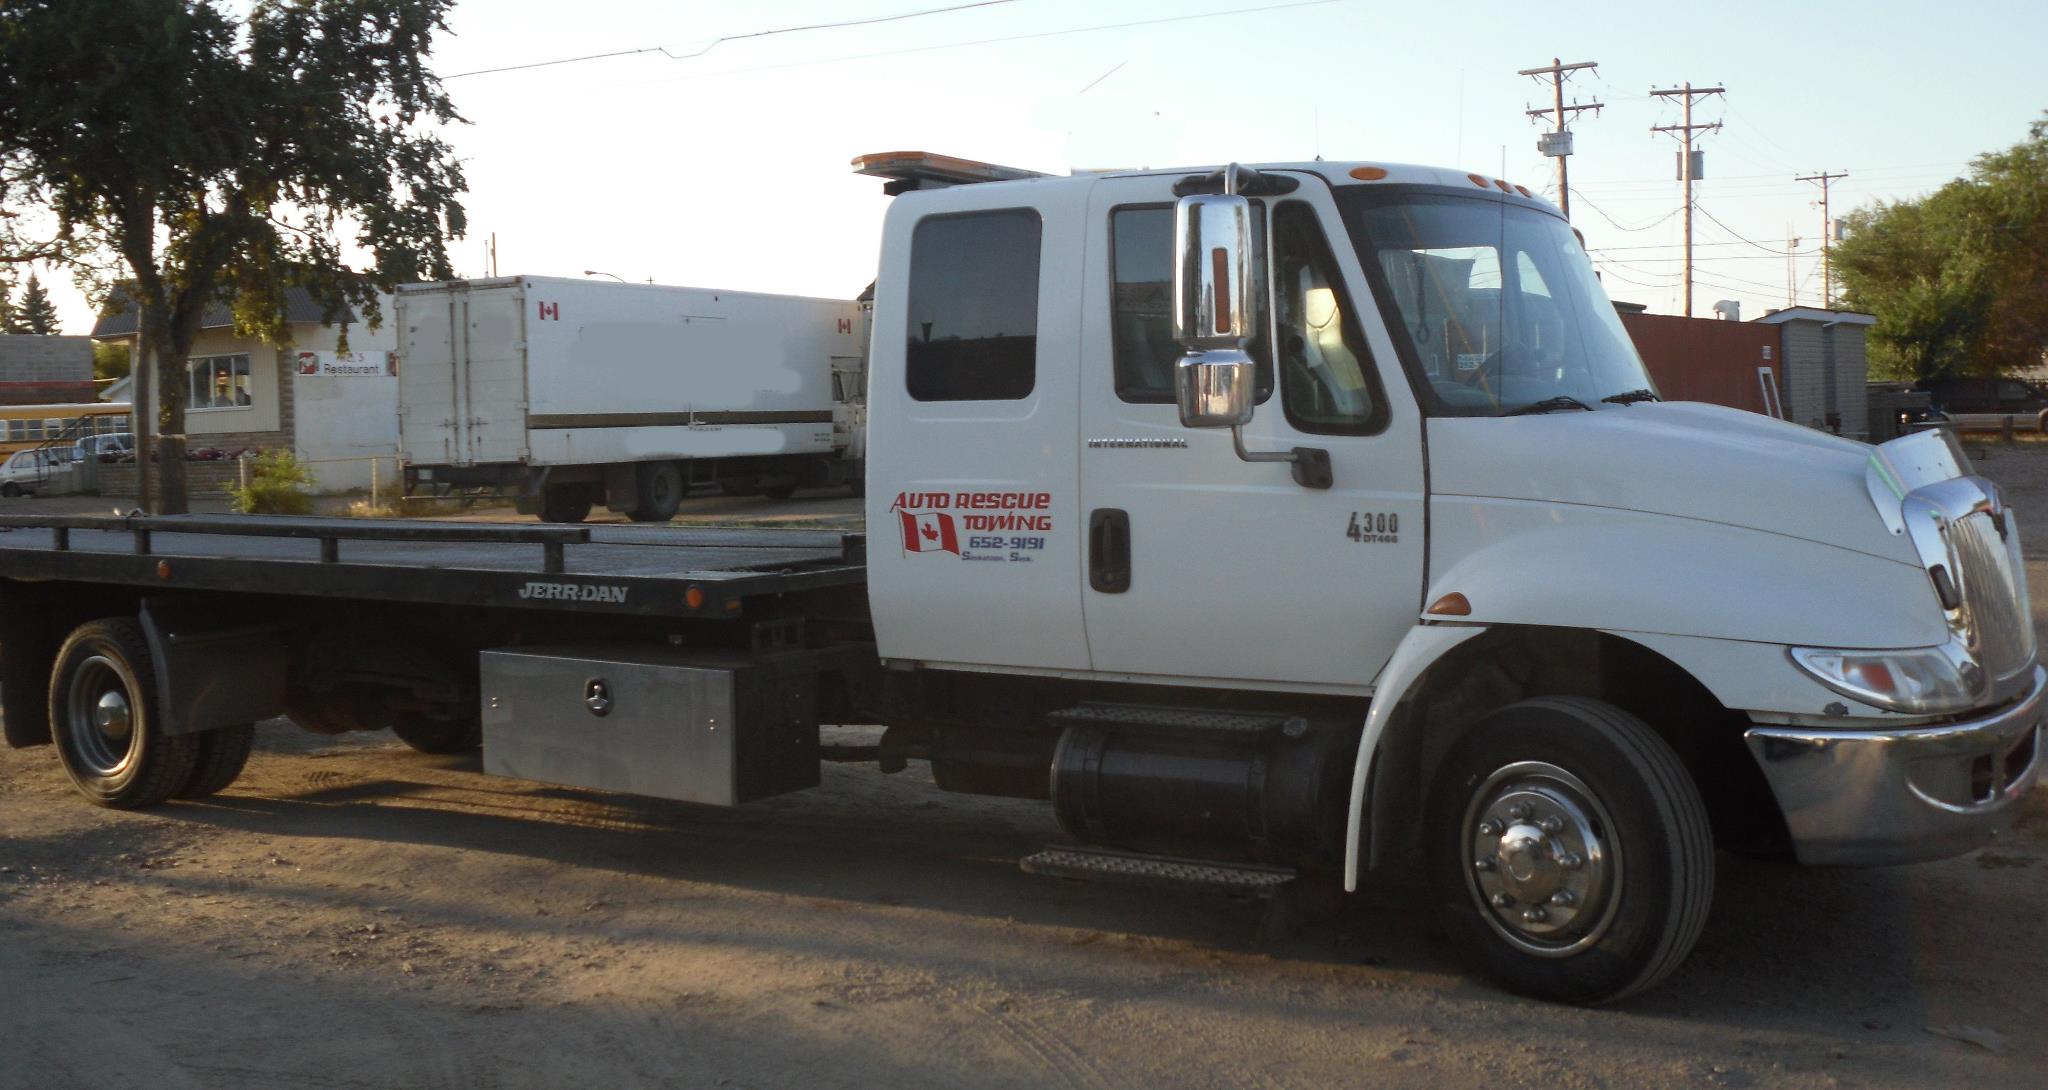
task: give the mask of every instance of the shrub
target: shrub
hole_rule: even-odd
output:
[[[250,465],[247,485],[230,488],[234,509],[243,513],[299,515],[312,514],[313,500],[306,489],[315,482],[311,472],[288,450],[272,450],[258,455]]]

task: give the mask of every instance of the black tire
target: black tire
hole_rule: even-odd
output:
[[[1693,781],[1675,753],[1641,720],[1611,705],[1583,698],[1557,697],[1517,702],[1486,717],[1450,748],[1433,778],[1425,810],[1425,864],[1442,921],[1454,942],[1475,966],[1512,992],[1546,1000],[1587,1005],[1612,1002],[1659,982],[1684,960],[1701,933],[1713,897],[1714,849],[1706,811]]]
[[[584,522],[595,504],[590,488],[582,485],[555,485],[544,489],[539,517],[543,522],[572,524]]]
[[[779,484],[763,488],[762,495],[769,499],[778,501],[790,499],[797,490],[797,485],[790,483],[788,484]]]
[[[253,749],[255,729],[253,724],[240,724],[198,734],[198,754],[191,772],[182,786],[172,794],[177,798],[196,799],[214,795],[232,785],[244,769]]]
[[[667,522],[673,518],[680,506],[684,492],[684,483],[680,468],[673,461],[642,462],[636,467],[637,505],[629,517],[636,522]]]
[[[759,494],[759,488],[757,482],[750,478],[726,478],[718,481],[717,486],[720,492],[724,495],[737,498]]]
[[[9,498],[13,498],[22,495],[23,490],[15,482],[7,482],[0,485],[0,495]]]
[[[157,721],[155,668],[141,625],[133,618],[115,617],[82,624],[69,635],[56,656],[49,683],[49,712],[59,759],[78,791],[97,805],[122,809],[152,806],[169,799],[189,779],[200,751],[197,735],[165,736]]]
[[[410,747],[420,752],[439,755],[467,753],[480,747],[482,738],[480,717],[474,714],[453,719],[434,719],[416,711],[397,714],[391,725],[392,732]]]

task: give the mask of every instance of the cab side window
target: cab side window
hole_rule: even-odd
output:
[[[1019,400],[1029,396],[1035,386],[1041,223],[1038,213],[1027,208],[928,217],[914,228],[910,258],[906,374],[908,393],[918,401]]]
[[[1123,206],[1112,211],[1110,223],[1112,278],[1111,321],[1116,395],[1130,403],[1174,403],[1174,369],[1183,352],[1172,330],[1173,252],[1174,210],[1172,205]],[[1258,401],[1265,400],[1273,386],[1271,353],[1268,349],[1265,281],[1261,279],[1252,285],[1255,335],[1245,347],[1256,364]],[[1254,253],[1264,249],[1263,216],[1255,201],[1252,223]]]
[[[1334,259],[1314,210],[1303,202],[1291,201],[1277,205],[1273,217],[1272,277],[1274,284],[1274,321],[1283,405],[1289,421],[1304,433],[1370,435],[1385,428],[1387,414],[1376,371]]]

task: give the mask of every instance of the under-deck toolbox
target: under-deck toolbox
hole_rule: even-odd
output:
[[[815,659],[804,652],[763,657],[724,651],[619,644],[568,648],[520,647],[489,650],[481,653],[481,692],[486,773],[712,805],[734,805],[819,784]]]

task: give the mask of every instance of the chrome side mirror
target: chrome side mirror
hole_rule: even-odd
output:
[[[1252,334],[1250,204],[1237,195],[1200,194],[1183,197],[1176,206],[1174,320],[1176,338],[1186,351],[1176,367],[1175,385],[1181,420],[1188,427],[1235,427],[1250,421],[1253,409],[1253,365],[1242,345]]]

